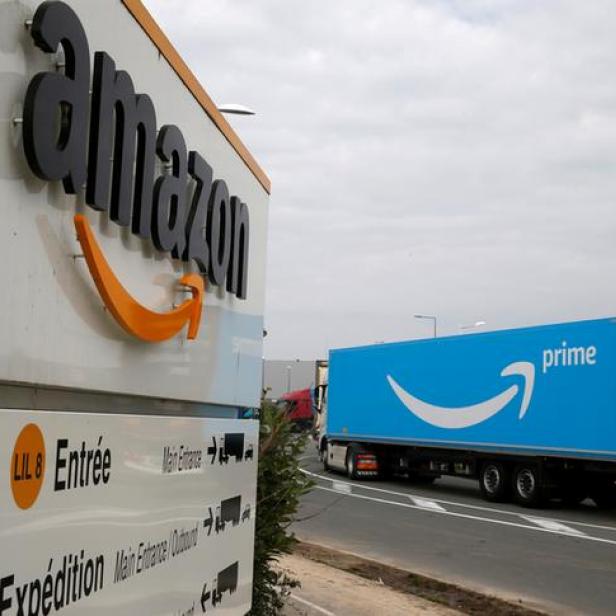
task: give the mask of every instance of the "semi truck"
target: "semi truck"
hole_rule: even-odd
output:
[[[310,388],[289,392],[283,395],[278,403],[278,407],[281,411],[298,430],[309,430],[313,427],[314,421],[314,389]]]
[[[555,497],[572,504],[591,497],[600,508],[616,506],[616,317],[543,326],[330,350],[328,392],[322,412],[318,449],[325,468],[346,472],[351,479],[368,479],[400,474],[418,482],[431,482],[445,474],[478,480],[482,496],[488,501],[515,501],[524,506],[536,507]]]

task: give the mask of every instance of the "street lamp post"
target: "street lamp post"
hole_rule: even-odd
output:
[[[486,325],[486,322],[482,320],[478,321],[474,322],[476,323],[470,324],[460,325],[459,327],[460,331],[468,330],[472,329]]]
[[[256,115],[255,111],[244,105],[232,103],[228,103],[219,106],[218,109],[221,113],[233,115]]]
[[[418,319],[432,320],[433,324],[433,337],[437,338],[437,317],[432,315],[425,315],[417,314],[413,316]]]

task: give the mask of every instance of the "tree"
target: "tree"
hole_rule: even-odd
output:
[[[261,406],[257,493],[253,594],[253,601],[250,616],[275,616],[281,613],[285,599],[293,588],[299,586],[299,581],[276,568],[276,562],[281,555],[291,553],[297,539],[289,529],[294,520],[301,497],[311,489],[313,483],[299,468],[299,457],[305,448],[306,438],[291,432],[291,422],[271,403],[264,401]]]

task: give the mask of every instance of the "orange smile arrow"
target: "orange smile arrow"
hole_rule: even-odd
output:
[[[183,302],[180,306],[166,313],[158,313],[143,306],[129,294],[112,271],[98,244],[87,219],[84,215],[78,214],[73,217],[78,239],[82,247],[89,270],[105,305],[124,329],[144,341],[157,342],[171,338],[180,331],[187,322],[189,323],[187,339],[196,339],[200,327],[204,289],[204,281],[200,275],[193,273],[184,275],[179,282],[191,289],[192,298]]]

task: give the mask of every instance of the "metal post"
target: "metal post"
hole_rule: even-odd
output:
[[[420,319],[432,320],[433,324],[433,337],[436,338],[437,336],[437,317],[432,315],[423,315],[418,314],[414,315],[415,318]]]

